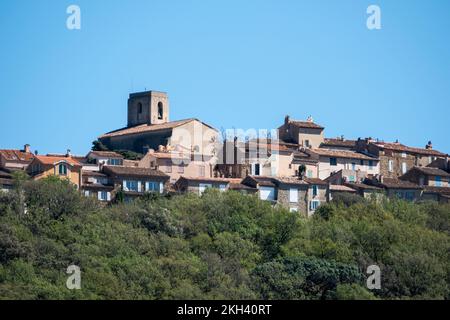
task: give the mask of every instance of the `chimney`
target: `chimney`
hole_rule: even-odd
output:
[[[24,152],[27,153],[31,153],[30,145],[29,144],[25,144],[24,147]]]
[[[311,115],[307,118],[307,122],[312,123],[314,122],[313,117]]]
[[[288,124],[290,120],[290,116],[288,115],[286,115],[285,118],[285,124],[287,125]]]
[[[433,148],[432,143],[433,142],[429,141],[425,148],[428,150],[432,150]]]
[[[72,155],[71,154],[71,150],[69,149],[67,149],[66,157],[71,157]]]

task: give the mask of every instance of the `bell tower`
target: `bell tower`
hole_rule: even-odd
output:
[[[135,93],[130,94],[128,101],[128,121],[127,126],[131,127],[143,124],[151,125],[169,122],[169,101],[168,96],[165,92],[151,91],[147,91],[143,92]]]

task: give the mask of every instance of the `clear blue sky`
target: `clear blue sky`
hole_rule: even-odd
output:
[[[422,147],[431,139],[436,149],[450,153],[449,125],[450,108],[450,0],[397,0],[261,1],[111,0],[1,0],[0,5],[0,148],[18,148],[28,142],[41,153],[64,152],[68,148],[79,154],[87,153],[97,135],[126,125],[127,96],[130,92],[151,89],[169,92],[172,120],[196,117],[218,128],[277,128],[287,113],[293,118],[304,119],[311,114],[317,122],[326,127],[326,136],[333,137],[342,134],[349,138],[370,136]],[[371,4],[378,4],[382,11],[382,30],[370,32],[366,27],[366,8]],[[66,30],[66,9],[71,3],[81,6],[82,29],[77,31]]]

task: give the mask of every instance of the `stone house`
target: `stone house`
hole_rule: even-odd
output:
[[[293,143],[305,148],[318,148],[324,141],[324,127],[321,126],[315,123],[311,117],[304,121],[291,120],[289,116],[286,116],[285,119],[284,124],[278,128],[278,135],[279,139],[284,141],[288,143]]]
[[[169,100],[166,93],[154,91],[148,91],[146,92],[136,93],[130,94],[128,101],[128,122],[127,127],[107,133],[99,137],[99,141],[101,142],[111,150],[129,150],[140,153],[146,154],[149,149],[157,150],[162,146],[168,148],[178,146],[183,148],[191,152],[213,156],[216,152],[218,137],[218,133],[216,129],[194,118],[169,122]]]
[[[18,150],[8,149],[0,150],[0,168],[14,170],[25,170],[32,161],[34,156],[30,149],[30,145],[26,144],[22,150]]]
[[[32,161],[29,165],[27,169],[28,174],[35,180],[38,180],[50,176],[57,176],[63,179],[68,179],[72,183],[78,188],[82,185],[82,165],[76,160],[69,155],[63,156],[51,156],[35,155]]]
[[[198,155],[194,156],[193,154],[173,151],[165,152],[157,152],[150,150],[138,163],[138,167],[149,168],[162,171],[170,177],[170,182],[174,183],[182,176],[187,176],[207,178],[213,178],[213,173],[215,157],[203,155]]]
[[[328,200],[330,201],[338,195],[347,194],[357,194],[357,191],[354,189],[344,185],[338,185],[330,184],[329,187],[329,198]]]
[[[241,179],[229,178],[211,178],[193,177],[189,177],[181,176],[177,181],[174,186],[175,191],[180,192],[188,192],[197,194],[202,195],[205,190],[211,188],[219,190],[223,192],[229,190],[234,190],[239,191],[245,193],[255,193],[256,189],[251,188],[247,186],[241,184]]]
[[[282,206],[293,212],[299,212],[307,216],[311,216],[321,204],[327,202],[328,192],[328,184],[322,180],[316,178],[308,179],[309,178],[301,179],[294,177],[274,177],[248,176],[241,183],[258,190],[258,195],[261,200],[269,201]]]
[[[365,183],[376,187],[384,189],[387,197],[394,198],[394,197],[405,200],[410,201],[416,201],[422,198],[423,187],[411,182],[402,180],[390,178],[385,178],[382,176],[378,176],[371,179],[366,179]]]
[[[124,196],[124,200],[127,201],[147,193],[157,193],[162,194],[167,192],[169,185],[169,181],[170,177],[161,171],[152,169],[135,167],[115,166],[105,166],[103,169],[103,173],[107,175],[109,180],[109,183],[113,185],[115,191],[111,198],[115,198],[117,191],[122,191]]]
[[[450,187],[450,173],[438,168],[426,167],[414,167],[407,172],[407,173],[400,177],[400,179],[412,182],[417,184],[420,186],[445,187]]]
[[[385,191],[383,188],[374,186],[375,185],[370,185],[365,183],[351,182],[345,182],[344,185],[355,190],[357,194],[367,199],[370,199],[374,197],[379,198],[383,195],[384,195]]]
[[[342,169],[332,174],[327,178],[324,180],[326,181],[333,185],[343,185],[347,182],[360,182],[364,181],[367,177],[367,173],[363,171],[357,170],[356,171],[349,169]]]
[[[399,143],[388,143],[376,141],[369,138],[364,139],[358,139],[357,144],[357,151],[376,156],[380,161],[380,174],[387,178],[397,178],[403,175],[415,166],[426,166],[428,165],[438,158],[446,158],[447,155],[435,150],[433,150],[431,142],[424,148],[409,147]]]
[[[352,151],[334,150],[325,149],[319,148],[321,149],[312,149],[308,152],[314,153],[319,157],[318,166],[318,175],[320,179],[325,179],[336,172],[343,170],[351,170],[353,174],[348,175],[348,181],[352,182],[356,182],[358,177],[362,175],[366,176],[379,174],[380,166],[378,158],[361,153]]]

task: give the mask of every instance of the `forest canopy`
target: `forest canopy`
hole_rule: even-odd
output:
[[[0,194],[0,299],[449,299],[450,206],[436,203],[410,203],[393,199],[381,201],[338,199],[321,207],[311,219],[281,208],[275,208],[255,197],[231,191],[223,192],[209,190],[201,196],[189,194],[168,197],[149,196],[131,203],[120,203],[104,206],[94,199],[84,197],[67,182],[52,178],[36,181],[27,181],[17,178],[14,190]],[[381,270],[381,289],[369,290],[366,286],[368,265],[378,265]],[[66,286],[69,265],[79,266],[81,273],[81,290],[69,290]]]

